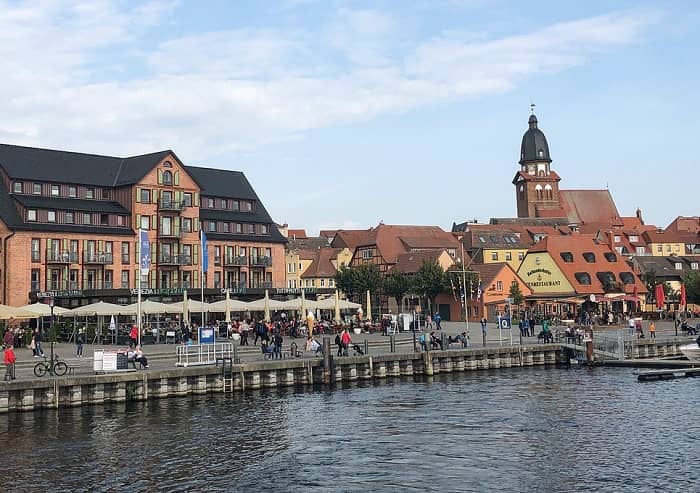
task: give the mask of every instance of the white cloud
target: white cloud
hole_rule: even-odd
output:
[[[171,147],[187,162],[203,163],[209,158],[294,137],[307,130],[369,119],[378,115],[456,99],[477,97],[509,89],[528,76],[581,64],[601,50],[637,40],[655,16],[631,11],[552,25],[529,33],[494,39],[475,39],[473,33],[447,33],[406,46],[397,20],[380,12],[340,10],[330,23],[310,33],[301,26],[296,31],[268,29],[206,32],[165,40],[151,50],[134,48],[153,23],[163,22],[176,6],[177,2],[152,2],[128,11],[120,1],[19,3],[0,0],[0,59],[3,69],[0,86],[5,102],[0,128],[0,141],[123,155]],[[109,50],[119,51],[129,65],[146,67],[140,72],[126,72],[121,79],[112,79]],[[331,41],[328,47],[320,46],[319,39]],[[345,56],[347,63],[338,63],[337,54]]]

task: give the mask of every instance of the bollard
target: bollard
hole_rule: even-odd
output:
[[[443,350],[448,347],[447,346],[446,334],[443,332],[441,332],[441,347]]]
[[[395,334],[394,336],[393,334],[389,336],[390,342],[390,353],[395,353],[396,347],[395,338]]]
[[[323,336],[323,359],[324,363],[323,370],[323,382],[328,385],[332,384],[332,369],[331,367],[333,362],[331,352],[331,344],[330,337]]]
[[[367,355],[368,355],[369,350],[368,341],[367,339],[364,339],[364,354]]]
[[[240,348],[236,345],[233,345],[233,363],[236,364],[240,364],[240,359],[238,353],[238,349]]]

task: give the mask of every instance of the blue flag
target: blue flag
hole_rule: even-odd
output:
[[[208,261],[207,240],[206,235],[204,231],[200,231],[200,239],[202,254],[202,269],[204,273],[208,270]]]
[[[148,232],[139,228],[140,259],[141,276],[148,275],[150,268],[151,259],[150,248],[150,244],[148,236]]]

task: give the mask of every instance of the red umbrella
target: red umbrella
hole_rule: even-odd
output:
[[[665,302],[665,298],[664,289],[662,284],[657,284],[655,288],[655,295],[657,308],[660,310],[664,308]]]
[[[683,307],[687,306],[686,288],[684,284],[681,284],[680,291],[680,305]]]

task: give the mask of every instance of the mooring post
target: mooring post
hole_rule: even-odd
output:
[[[324,336],[323,339],[323,359],[324,363],[323,368],[323,383],[327,385],[331,385],[333,380],[332,375],[332,371],[333,359],[331,353],[331,344],[330,337]]]

